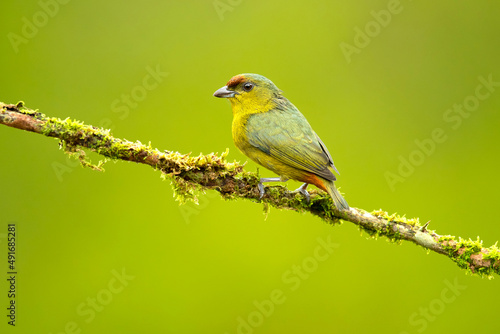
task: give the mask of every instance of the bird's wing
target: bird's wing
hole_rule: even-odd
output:
[[[337,174],[340,174],[336,168],[334,164],[333,160],[326,146],[322,141],[317,134],[315,134],[318,141],[321,147],[324,152],[328,157],[330,164],[330,165]]]
[[[265,153],[294,168],[311,172],[328,180],[335,181],[336,177],[328,167],[332,167],[336,171],[331,157],[326,147],[313,130],[303,115],[292,105],[289,107],[281,109],[276,109],[263,113],[251,115],[248,120],[246,126],[248,140],[250,144]]]

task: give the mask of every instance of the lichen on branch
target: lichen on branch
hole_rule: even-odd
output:
[[[255,173],[244,171],[244,164],[226,161],[228,150],[219,155],[214,153],[193,157],[189,155],[171,151],[162,151],[152,148],[151,144],[146,145],[113,137],[109,130],[98,128],[67,118],[63,120],[49,117],[37,111],[25,107],[23,101],[16,104],[5,104],[0,102],[0,124],[40,134],[58,139],[60,146],[65,152],[78,157],[84,167],[102,170],[102,164],[108,159],[130,161],[148,165],[161,172],[162,176],[171,180],[176,198],[181,202],[188,200],[195,200],[199,191],[216,190],[224,199],[246,199],[272,207],[310,213],[333,225],[345,220],[355,224],[373,238],[383,236],[393,242],[410,241],[428,250],[447,256],[460,267],[471,273],[492,279],[494,273],[500,274],[500,252],[496,244],[488,248],[484,247],[479,239],[474,241],[448,235],[440,235],[427,228],[429,223],[421,225],[417,219],[410,219],[378,210],[370,213],[362,209],[352,208],[348,211],[338,211],[327,194],[316,190],[310,191],[311,196],[310,203],[300,194],[290,192],[283,186],[265,187],[265,195],[261,198],[258,190],[259,176]],[[84,148],[102,155],[105,159],[96,165],[88,162]]]

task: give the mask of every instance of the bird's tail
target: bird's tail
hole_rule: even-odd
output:
[[[332,198],[337,209],[340,210],[349,210],[349,206],[345,199],[342,196],[338,191],[335,186],[333,181],[326,181],[324,183],[327,189],[327,191]]]

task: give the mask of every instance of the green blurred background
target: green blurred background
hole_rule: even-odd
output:
[[[460,124],[443,119],[454,104],[473,103],[480,76],[500,82],[499,3],[491,1],[352,1],[312,1],[292,4],[288,1],[120,1],[46,1],[2,2],[1,60],[2,74],[0,100],[11,104],[23,99],[27,105],[51,116],[66,117],[109,128],[118,137],[152,143],[152,147],[196,154],[230,150],[229,159],[247,160],[232,144],[230,104],[211,95],[237,73],[254,72],[272,79],[307,118],[328,147],[341,174],[338,183],[350,205],[368,210],[380,209],[418,217],[440,233],[482,239],[488,247],[500,238],[497,214],[500,87],[496,87],[465,117],[459,116]],[[499,281],[468,276],[449,259],[408,243],[397,245],[369,238],[350,223],[332,227],[308,214],[272,210],[266,220],[261,205],[247,201],[223,201],[213,192],[200,197],[200,206],[190,203],[180,207],[173,199],[171,186],[149,167],[124,162],[106,163],[104,174],[83,168],[59,151],[56,140],[0,126],[1,181],[0,194],[2,272],[6,272],[5,235],[9,221],[18,224],[18,308],[16,328],[6,325],[7,281],[0,283],[1,332],[36,333],[368,333],[392,333],[493,332],[498,314]],[[390,187],[385,174],[398,172],[401,159],[420,156],[415,140],[424,140],[440,127],[447,137],[401,181]],[[336,245],[330,255],[318,247],[329,240]],[[349,44],[358,50],[346,57],[340,46]],[[152,71],[160,71],[156,81],[144,78]],[[258,167],[250,161],[246,170],[255,171]],[[367,28],[370,37],[356,36]]]

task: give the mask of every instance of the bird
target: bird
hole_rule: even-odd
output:
[[[333,172],[338,173],[327,147],[315,132],[301,112],[289,101],[272,81],[261,75],[250,73],[243,73],[232,77],[225,86],[215,91],[214,96],[220,98],[226,98],[230,101],[233,113],[232,130],[232,135],[235,146],[251,160],[277,174],[280,177],[261,178],[258,187],[261,199],[265,193],[263,182],[285,182],[290,179],[304,183],[294,191],[303,194],[309,203],[311,197],[307,191],[307,185],[312,184],[329,194],[338,210],[349,210],[349,206],[346,201],[338,191],[334,183],[337,179]]]

